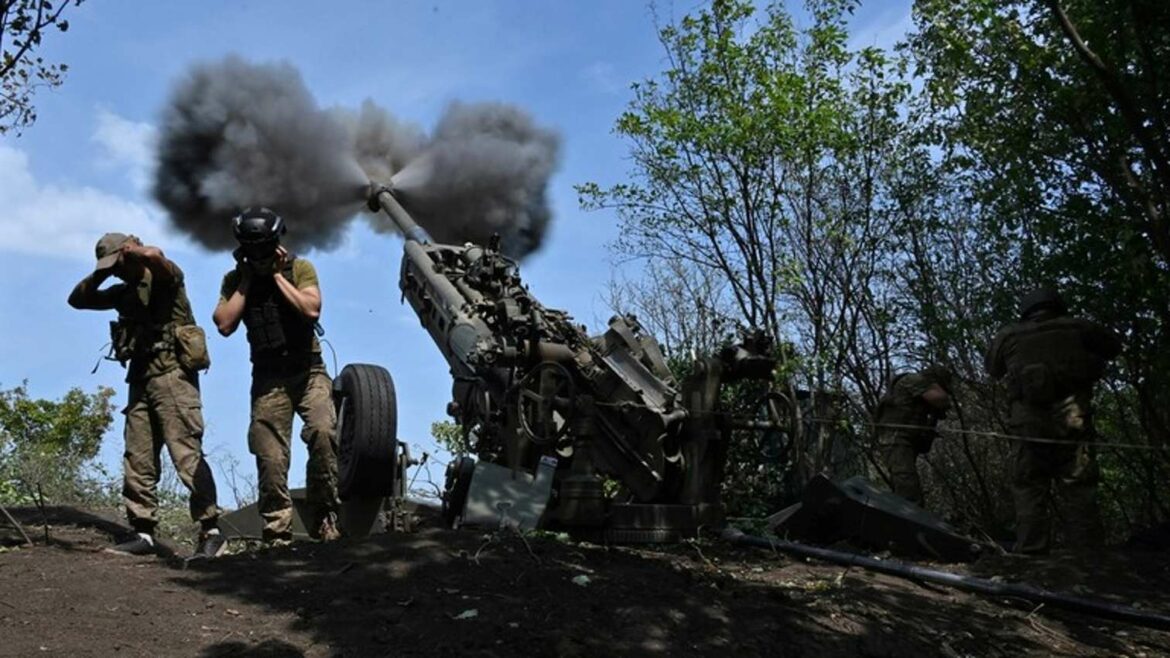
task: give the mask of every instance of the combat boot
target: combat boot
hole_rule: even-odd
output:
[[[105,549],[106,552],[122,555],[137,556],[152,555],[157,554],[157,548],[153,536],[147,533],[136,533],[134,536],[111,547]]]
[[[274,534],[266,536],[262,541],[264,548],[270,549],[287,547],[292,546],[293,542],[291,533],[283,533],[279,534]]]
[[[227,541],[221,533],[218,528],[213,528],[201,534],[198,545],[192,557],[198,559],[213,559],[221,556],[227,551]]]

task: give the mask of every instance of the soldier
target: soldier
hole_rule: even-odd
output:
[[[924,497],[916,463],[918,456],[928,453],[936,436],[935,426],[951,406],[949,393],[951,374],[945,367],[935,365],[917,373],[902,374],[892,380],[890,387],[881,400],[874,415],[879,447],[894,493],[920,506],[924,505]]]
[[[330,378],[323,363],[315,330],[322,303],[315,267],[306,259],[292,255],[279,244],[286,227],[282,218],[268,208],[248,208],[233,220],[234,233],[241,246],[234,254],[238,265],[224,276],[219,301],[212,318],[222,336],[231,336],[243,320],[250,349],[252,365],[251,420],[248,436],[249,450],[256,456],[259,485],[259,507],[264,524],[263,537],[272,545],[290,542],[293,510],[287,484],[294,410],[304,422],[301,437],[308,447],[307,496],[313,518],[304,521],[312,536],[327,541],[339,538],[336,512],[338,508],[335,415]]]
[[[1062,493],[1067,538],[1073,546],[1100,546],[1102,531],[1096,500],[1096,487],[1099,475],[1095,456],[1091,401],[1094,386],[1103,375],[1107,363],[1119,354],[1122,346],[1116,334],[1095,322],[1069,316],[1065,303],[1053,288],[1039,288],[1023,296],[1020,306],[1020,321],[1000,329],[986,356],[986,369],[995,378],[1004,380],[1010,405],[1009,426],[1011,433],[1022,438],[1017,442],[1013,485],[1017,522],[1016,552],[1045,553],[1050,547],[1050,505],[1053,485]],[[1049,441],[1027,441],[1031,438]]]
[[[137,237],[108,232],[96,243],[96,270],[78,282],[68,299],[69,304],[76,309],[116,310],[119,318],[111,324],[112,353],[127,369],[128,403],[125,409],[124,494],[127,517],[137,535],[109,550],[138,556],[155,552],[154,530],[157,523],[157,484],[160,474],[160,451],[165,444],[181,480],[190,492],[190,517],[202,525],[195,557],[219,557],[227,546],[217,526],[219,513],[214,478],[202,452],[201,441],[204,429],[197,371],[209,367],[205,338],[196,324],[185,288],[183,272],[156,247],[144,245]],[[112,276],[122,281],[103,289],[99,287]]]

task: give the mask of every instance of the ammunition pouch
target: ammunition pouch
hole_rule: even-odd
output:
[[[160,330],[153,328],[148,324],[135,322],[122,317],[110,323],[111,353],[114,359],[125,365],[132,359],[139,357],[148,357],[161,351],[172,347],[174,338],[169,329]]]
[[[210,367],[211,363],[204,330],[196,324],[174,326],[174,337],[175,353],[181,367],[192,372],[206,370]]]
[[[175,354],[180,365],[188,371],[206,370],[211,366],[205,331],[195,324],[178,325],[168,324],[161,327],[147,323],[120,318],[110,323],[111,349],[112,358],[125,365],[131,360],[137,358],[149,358],[163,351],[172,350]]]

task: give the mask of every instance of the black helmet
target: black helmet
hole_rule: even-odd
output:
[[[1067,307],[1062,297],[1054,287],[1044,286],[1032,290],[1024,295],[1021,299],[1019,307],[1020,318],[1024,319],[1036,312],[1042,310],[1050,310],[1060,314],[1067,313]]]
[[[233,231],[238,242],[245,245],[252,244],[275,243],[286,231],[285,221],[273,211],[267,208],[258,206],[246,208],[233,219]]]

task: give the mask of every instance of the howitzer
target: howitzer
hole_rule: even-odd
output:
[[[399,282],[402,293],[449,364],[454,381],[448,412],[457,422],[474,457],[462,456],[449,465],[443,495],[444,517],[450,524],[473,519],[539,525],[612,541],[669,541],[722,521],[719,493],[730,432],[736,429],[787,431],[792,426],[787,403],[779,394],[769,394],[763,413],[737,419],[721,412],[720,393],[723,384],[748,379],[770,382],[775,364],[771,341],[758,334],[694,364],[682,384],[675,380],[658,345],[632,316],[614,316],[604,334],[592,337],[565,312],[544,307],[522,283],[516,262],[499,252],[497,239],[486,245],[436,245],[386,186],[372,186],[367,200],[371,210],[384,212],[406,238]],[[349,365],[338,378],[342,496],[402,493],[403,463],[392,455],[393,437],[375,437],[371,433],[393,431],[393,384],[387,371],[374,365]],[[525,487],[539,501],[526,513]]]

